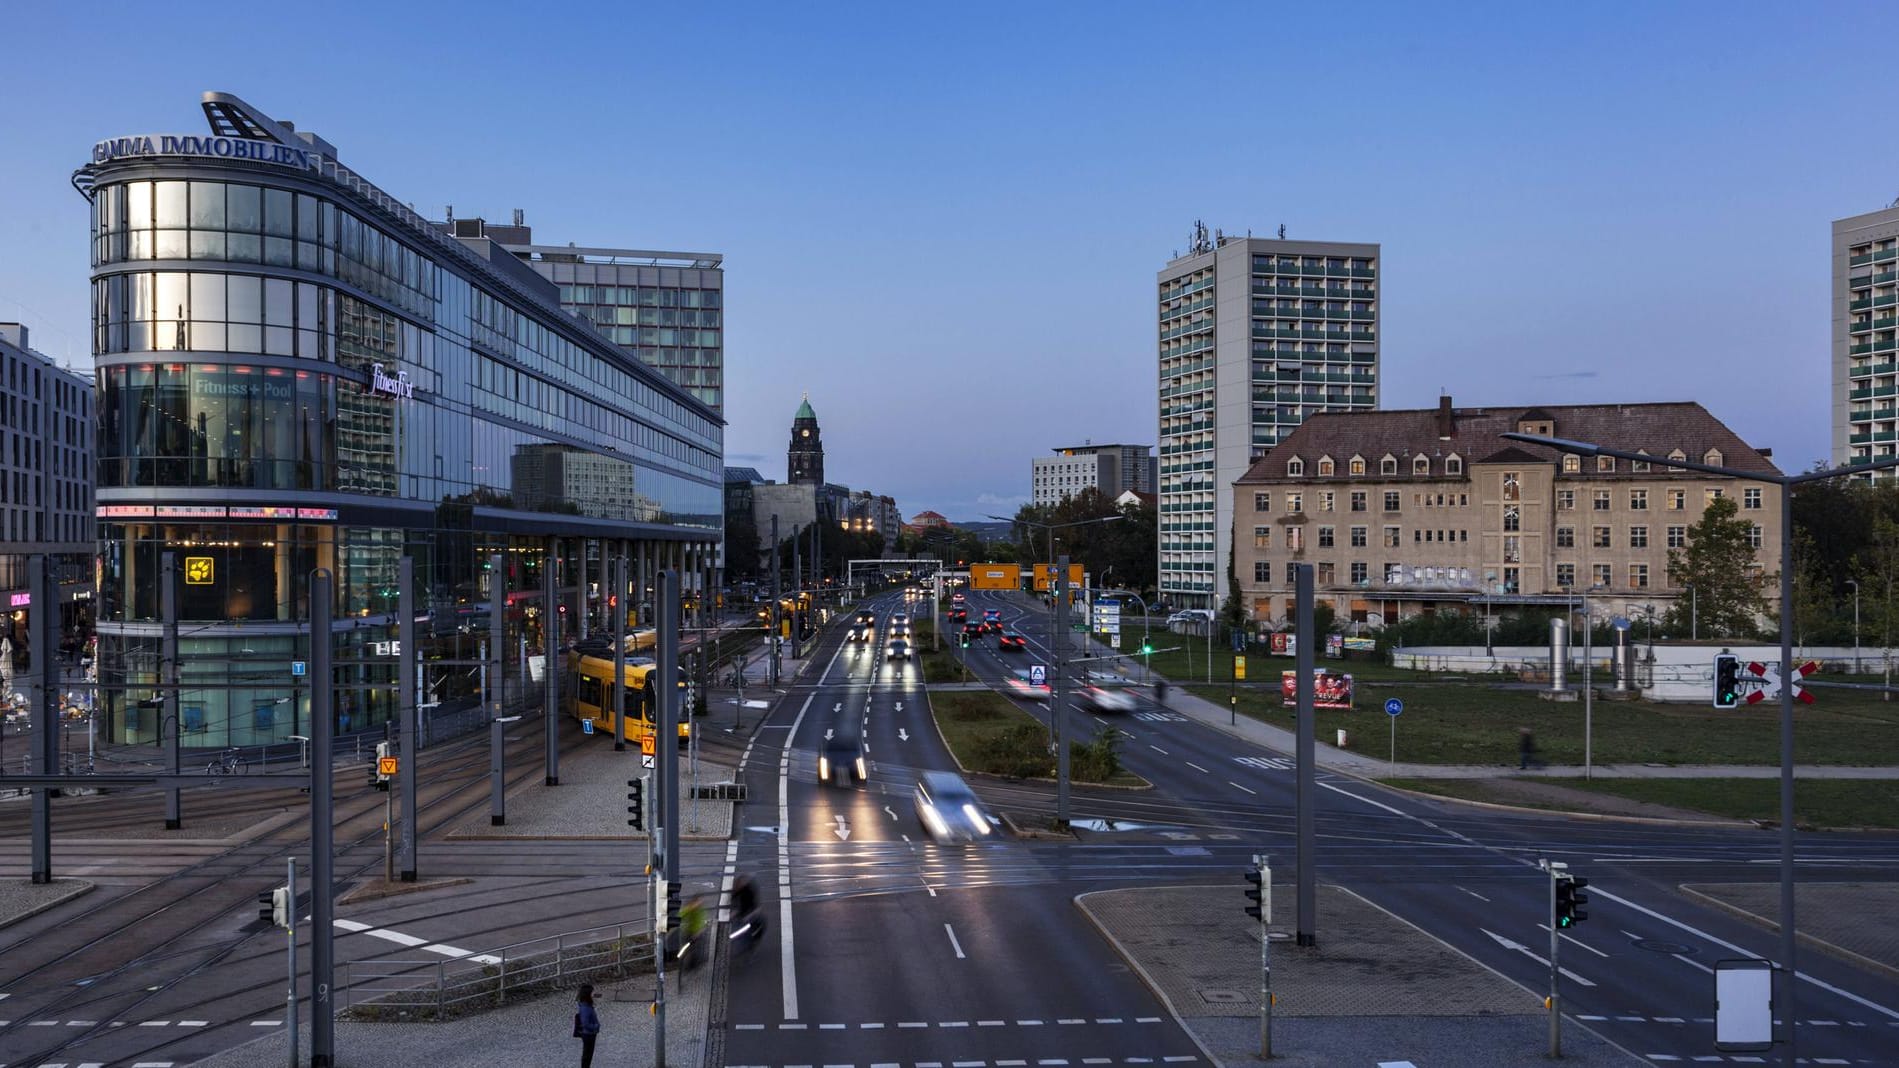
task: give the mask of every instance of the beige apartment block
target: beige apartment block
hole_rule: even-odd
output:
[[[1248,616],[1263,630],[1284,627],[1293,613],[1295,563],[1313,563],[1317,600],[1331,603],[1339,619],[1376,625],[1417,614],[1444,612],[1510,614],[1529,606],[1566,606],[1589,589],[1595,617],[1649,618],[1688,593],[1668,572],[1668,550],[1684,547],[1689,530],[1717,496],[1734,497],[1752,530],[1757,576],[1776,574],[1781,531],[1778,487],[1608,457],[1580,457],[1500,438],[1511,431],[1566,438],[1654,456],[1776,474],[1769,451],[1751,448],[1697,403],[1458,408],[1445,396],[1437,409],[1313,414],[1248,470],[1233,486],[1235,566]]]

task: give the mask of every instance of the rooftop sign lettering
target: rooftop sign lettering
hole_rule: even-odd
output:
[[[321,155],[311,149],[269,141],[206,135],[150,134],[114,138],[96,142],[92,154],[92,163],[99,164],[122,158],[164,155],[237,159],[284,165],[306,170],[315,168]]]

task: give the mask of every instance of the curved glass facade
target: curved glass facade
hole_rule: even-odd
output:
[[[91,166],[94,349],[97,354],[100,668],[108,737],[123,743],[156,740],[156,713],[137,704],[158,678],[162,559],[170,553],[190,575],[178,585],[184,690],[179,712],[186,745],[249,745],[307,733],[308,693],[290,682],[288,661],[307,657],[307,575],[319,566],[335,573],[340,664],[361,660],[339,684],[338,728],[378,727],[393,707],[395,615],[399,558],[416,558],[416,604],[433,615],[422,656],[467,661],[479,656],[494,582],[507,590],[505,675],[518,687],[543,640],[532,597],[547,536],[563,537],[570,560],[583,539],[636,539],[713,548],[722,532],[722,422],[706,408],[559,310],[557,289],[534,290],[367,195],[361,181],[244,160],[148,156]],[[434,699],[451,702],[474,685],[466,668],[423,674]],[[504,555],[499,574],[485,566],[490,553]]]

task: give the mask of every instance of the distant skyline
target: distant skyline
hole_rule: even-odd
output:
[[[1461,405],[1696,401],[1788,470],[1825,458],[1829,441],[1830,221],[1887,206],[1899,193],[1895,148],[1880,132],[1865,47],[1899,30],[1892,5],[1349,6],[1201,5],[1169,17],[1134,4],[656,8],[569,4],[549,13],[496,4],[336,5],[228,19],[222,6],[105,4],[82,8],[30,5],[7,16],[14,47],[0,77],[7,166],[0,168],[0,319],[25,321],[36,349],[89,368],[86,208],[67,180],[98,139],[130,133],[203,130],[199,93],[227,90],[336,143],[342,161],[429,218],[526,215],[538,241],[721,252],[726,262],[727,461],[782,481],[789,422],[806,390],[824,428],[827,478],[963,521],[1010,512],[1029,498],[1030,458],[1082,440],[1154,443],[1156,435],[1154,277],[1200,219],[1227,232],[1381,244],[1382,407],[1429,407],[1446,391]]]

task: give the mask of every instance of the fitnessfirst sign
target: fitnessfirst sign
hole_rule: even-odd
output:
[[[370,388],[372,392],[382,393],[401,399],[413,399],[415,387],[406,370],[398,370],[394,376],[387,375],[382,364],[376,362],[372,367]]]
[[[120,158],[162,155],[246,160],[289,166],[305,170],[315,168],[322,156],[311,149],[262,140],[204,135],[171,135],[159,134],[122,137],[96,142],[92,154],[92,163],[101,164]]]

